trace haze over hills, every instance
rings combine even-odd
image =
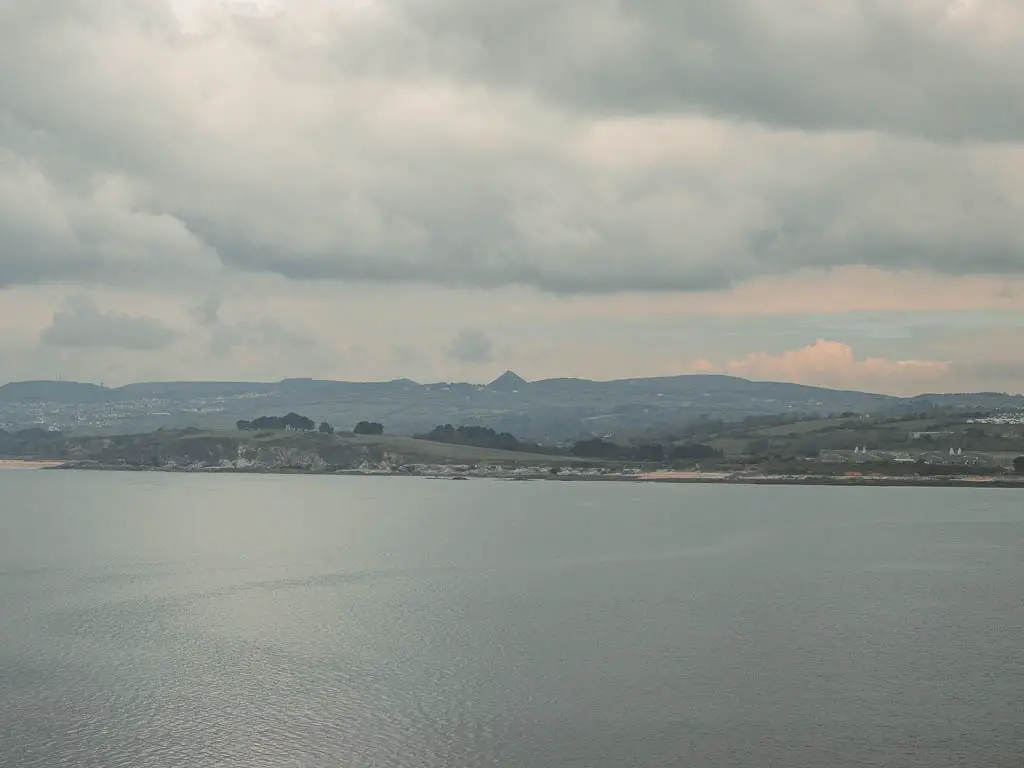
[[[821,414],[868,413],[902,409],[953,408],[999,409],[1024,407],[1024,397],[995,393],[921,395],[909,398],[775,382],[756,382],[731,376],[705,374],[605,381],[565,378],[529,382],[509,370],[488,385],[449,382],[422,384],[406,379],[381,382],[350,382],[292,378],[277,382],[143,382],[115,388],[65,381],[28,381],[0,385],[0,428],[41,427],[71,432],[137,432],[180,427],[231,428],[240,419],[293,411],[346,428],[365,418],[382,422],[390,434],[417,434],[440,424],[480,424],[528,438],[559,440],[588,435],[668,429],[702,418],[740,419],[746,416],[791,413]]]

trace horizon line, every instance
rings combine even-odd
[[[529,381],[510,369],[487,383],[449,380],[422,382],[406,377],[383,380],[362,380],[322,379],[311,377],[287,377],[277,380],[224,380],[190,379],[135,381],[112,387],[100,383],[63,379],[37,379],[15,380],[0,384],[0,389],[18,385],[60,384],[74,386],[88,386],[112,392],[132,387],[151,385],[239,385],[278,386],[293,382],[304,382],[320,384],[345,384],[384,385],[405,382],[420,387],[467,385],[480,388],[492,387],[506,377],[514,376],[528,386],[553,382],[566,381],[595,384],[607,384],[692,378],[726,379],[754,384],[794,386],[823,391],[860,394],[897,400],[911,400],[919,398],[951,396],[990,395],[1009,397],[1024,397],[1024,393],[989,390],[946,392],[922,392],[912,395],[895,395],[865,390],[833,387],[790,381],[751,379],[726,373],[700,372],[658,376],[628,377],[609,379],[592,379],[568,376],[559,376]]]

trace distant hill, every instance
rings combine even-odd
[[[148,382],[114,388],[64,381],[17,382],[0,386],[0,428],[16,428],[28,426],[84,432],[123,433],[187,427],[232,428],[237,420],[295,411],[343,429],[351,429],[358,420],[371,420],[384,424],[388,434],[421,434],[440,424],[483,425],[527,439],[567,440],[582,436],[669,429],[701,419],[736,420],[755,415],[914,412],[935,408],[998,410],[1024,407],[1024,397],[993,393],[961,394],[929,394],[908,398],[774,382],[756,382],[725,375],[692,375],[600,381],[566,378],[530,382],[509,370],[487,385],[452,383],[422,384],[406,379],[383,382],[349,382],[293,378],[274,383],[238,382]]]
[[[1008,407],[1024,407],[1024,396],[1016,395],[1008,395],[1004,393],[983,392],[977,393],[925,394],[906,399],[911,406],[920,404],[943,408],[964,409],[1000,409]]]
[[[270,393],[280,385],[274,384],[236,382],[147,382],[127,385],[111,391],[115,395],[115,399],[130,400],[152,398],[166,398],[179,399],[233,396],[248,393]]]
[[[487,389],[500,392],[515,392],[525,388],[529,383],[517,374],[509,370],[487,385]]]
[[[42,381],[13,382],[0,386],[0,402],[45,402],[68,403],[96,403],[118,398],[118,390],[110,389],[93,384],[63,381]]]

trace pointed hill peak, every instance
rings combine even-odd
[[[517,374],[512,371],[508,370],[496,379],[486,386],[489,389],[508,392],[519,389],[526,386],[528,382]]]

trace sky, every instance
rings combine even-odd
[[[287,377],[487,381],[509,368],[530,380],[568,375],[598,379],[709,372],[891,393],[1024,390],[1024,4],[1017,0],[514,0],[223,0],[0,0],[0,381],[58,377],[113,385],[142,380],[276,380]]]

